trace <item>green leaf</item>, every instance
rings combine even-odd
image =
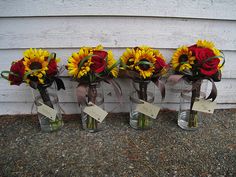
[[[19,75],[13,72],[9,71],[2,71],[1,73],[1,77],[4,79],[8,80],[8,78],[10,74],[15,76],[18,77],[19,77]],[[8,76],[7,76],[3,74],[8,74]]]
[[[79,64],[78,68],[80,71],[80,69],[89,58],[93,56],[94,55],[89,55],[85,57],[84,57]]]
[[[50,54],[48,58],[48,62],[52,59],[56,59],[56,52],[55,54],[54,52]]]
[[[40,69],[34,69],[36,70],[31,70],[25,73],[23,79],[24,80],[26,80],[27,77],[33,73],[36,72],[40,71]]]
[[[127,65],[120,60],[118,61],[120,65],[121,70],[122,69],[126,69],[127,67]]]
[[[203,64],[211,60],[219,58],[225,59],[224,58],[223,56],[212,56],[214,57],[210,57],[203,61]]]
[[[219,52],[223,55],[222,56],[223,61],[220,68],[222,68],[224,66],[225,62],[225,57],[223,52],[221,51]]]
[[[145,65],[154,66],[154,64],[148,61],[141,61],[137,63],[135,64],[137,65],[141,65],[139,64]]]
[[[108,73],[110,73],[112,69],[113,69],[119,65],[119,61],[116,61],[109,69],[108,67],[108,71],[107,69]]]

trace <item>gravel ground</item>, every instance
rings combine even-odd
[[[141,177],[145,176],[149,177],[156,176],[160,177],[171,176],[186,176],[207,177],[236,176],[236,110],[218,110],[212,115],[206,115],[203,121],[203,125],[199,130],[192,132],[185,131],[179,128],[176,123],[177,112],[163,111],[159,114],[159,118],[155,122],[154,129],[143,131],[138,131],[129,127],[128,122],[128,114],[112,114],[107,118],[103,131],[95,133],[91,133],[81,130],[81,124],[79,120],[79,115],[68,115],[64,116],[65,125],[62,130],[52,133],[41,133],[38,127],[38,122],[36,116],[29,115],[7,116],[0,116],[0,176],[46,176],[44,177],[56,176],[103,177]]]

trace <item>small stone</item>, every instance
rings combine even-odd
[[[133,166],[129,166],[130,169],[134,169],[134,167]]]

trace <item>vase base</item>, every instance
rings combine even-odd
[[[189,124],[190,111],[183,111],[179,113],[178,118],[178,126],[181,128],[185,130],[192,131],[198,130],[200,126],[200,122],[198,122],[197,121],[196,126],[194,126],[190,127]]]
[[[153,125],[152,119],[144,115],[137,112],[132,113],[134,114],[130,113],[130,121],[129,123],[132,128],[138,130],[148,130],[152,128],[152,123]],[[146,125],[140,126],[139,126],[138,122],[139,116],[142,116],[140,115],[145,116],[145,118],[146,122],[145,120]]]
[[[44,116],[40,116],[39,119],[40,126],[41,132],[46,133],[48,133],[56,131],[61,130],[64,125],[63,119],[62,121],[61,119],[59,120],[54,121],[54,122],[49,120],[49,119]]]

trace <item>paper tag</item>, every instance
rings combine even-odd
[[[214,110],[216,107],[216,102],[211,102],[213,101],[202,99],[198,99],[200,100],[196,100],[193,105],[193,109],[192,107],[193,110],[202,112],[209,113],[213,114]]]
[[[139,100],[143,102],[143,104],[138,104],[136,108],[136,112],[137,111],[150,117],[154,119],[156,119],[157,116],[160,110],[160,107],[156,106],[153,106],[155,105],[149,103],[142,100]]]
[[[87,114],[95,119],[100,122],[102,122],[104,120],[108,113],[102,109],[98,106],[90,102],[89,101],[89,105],[90,105],[92,106],[88,106],[84,108],[83,112]]]
[[[39,103],[42,105],[38,106],[37,107],[38,112],[50,119],[54,121],[55,121],[57,113],[57,111],[41,102]]]

